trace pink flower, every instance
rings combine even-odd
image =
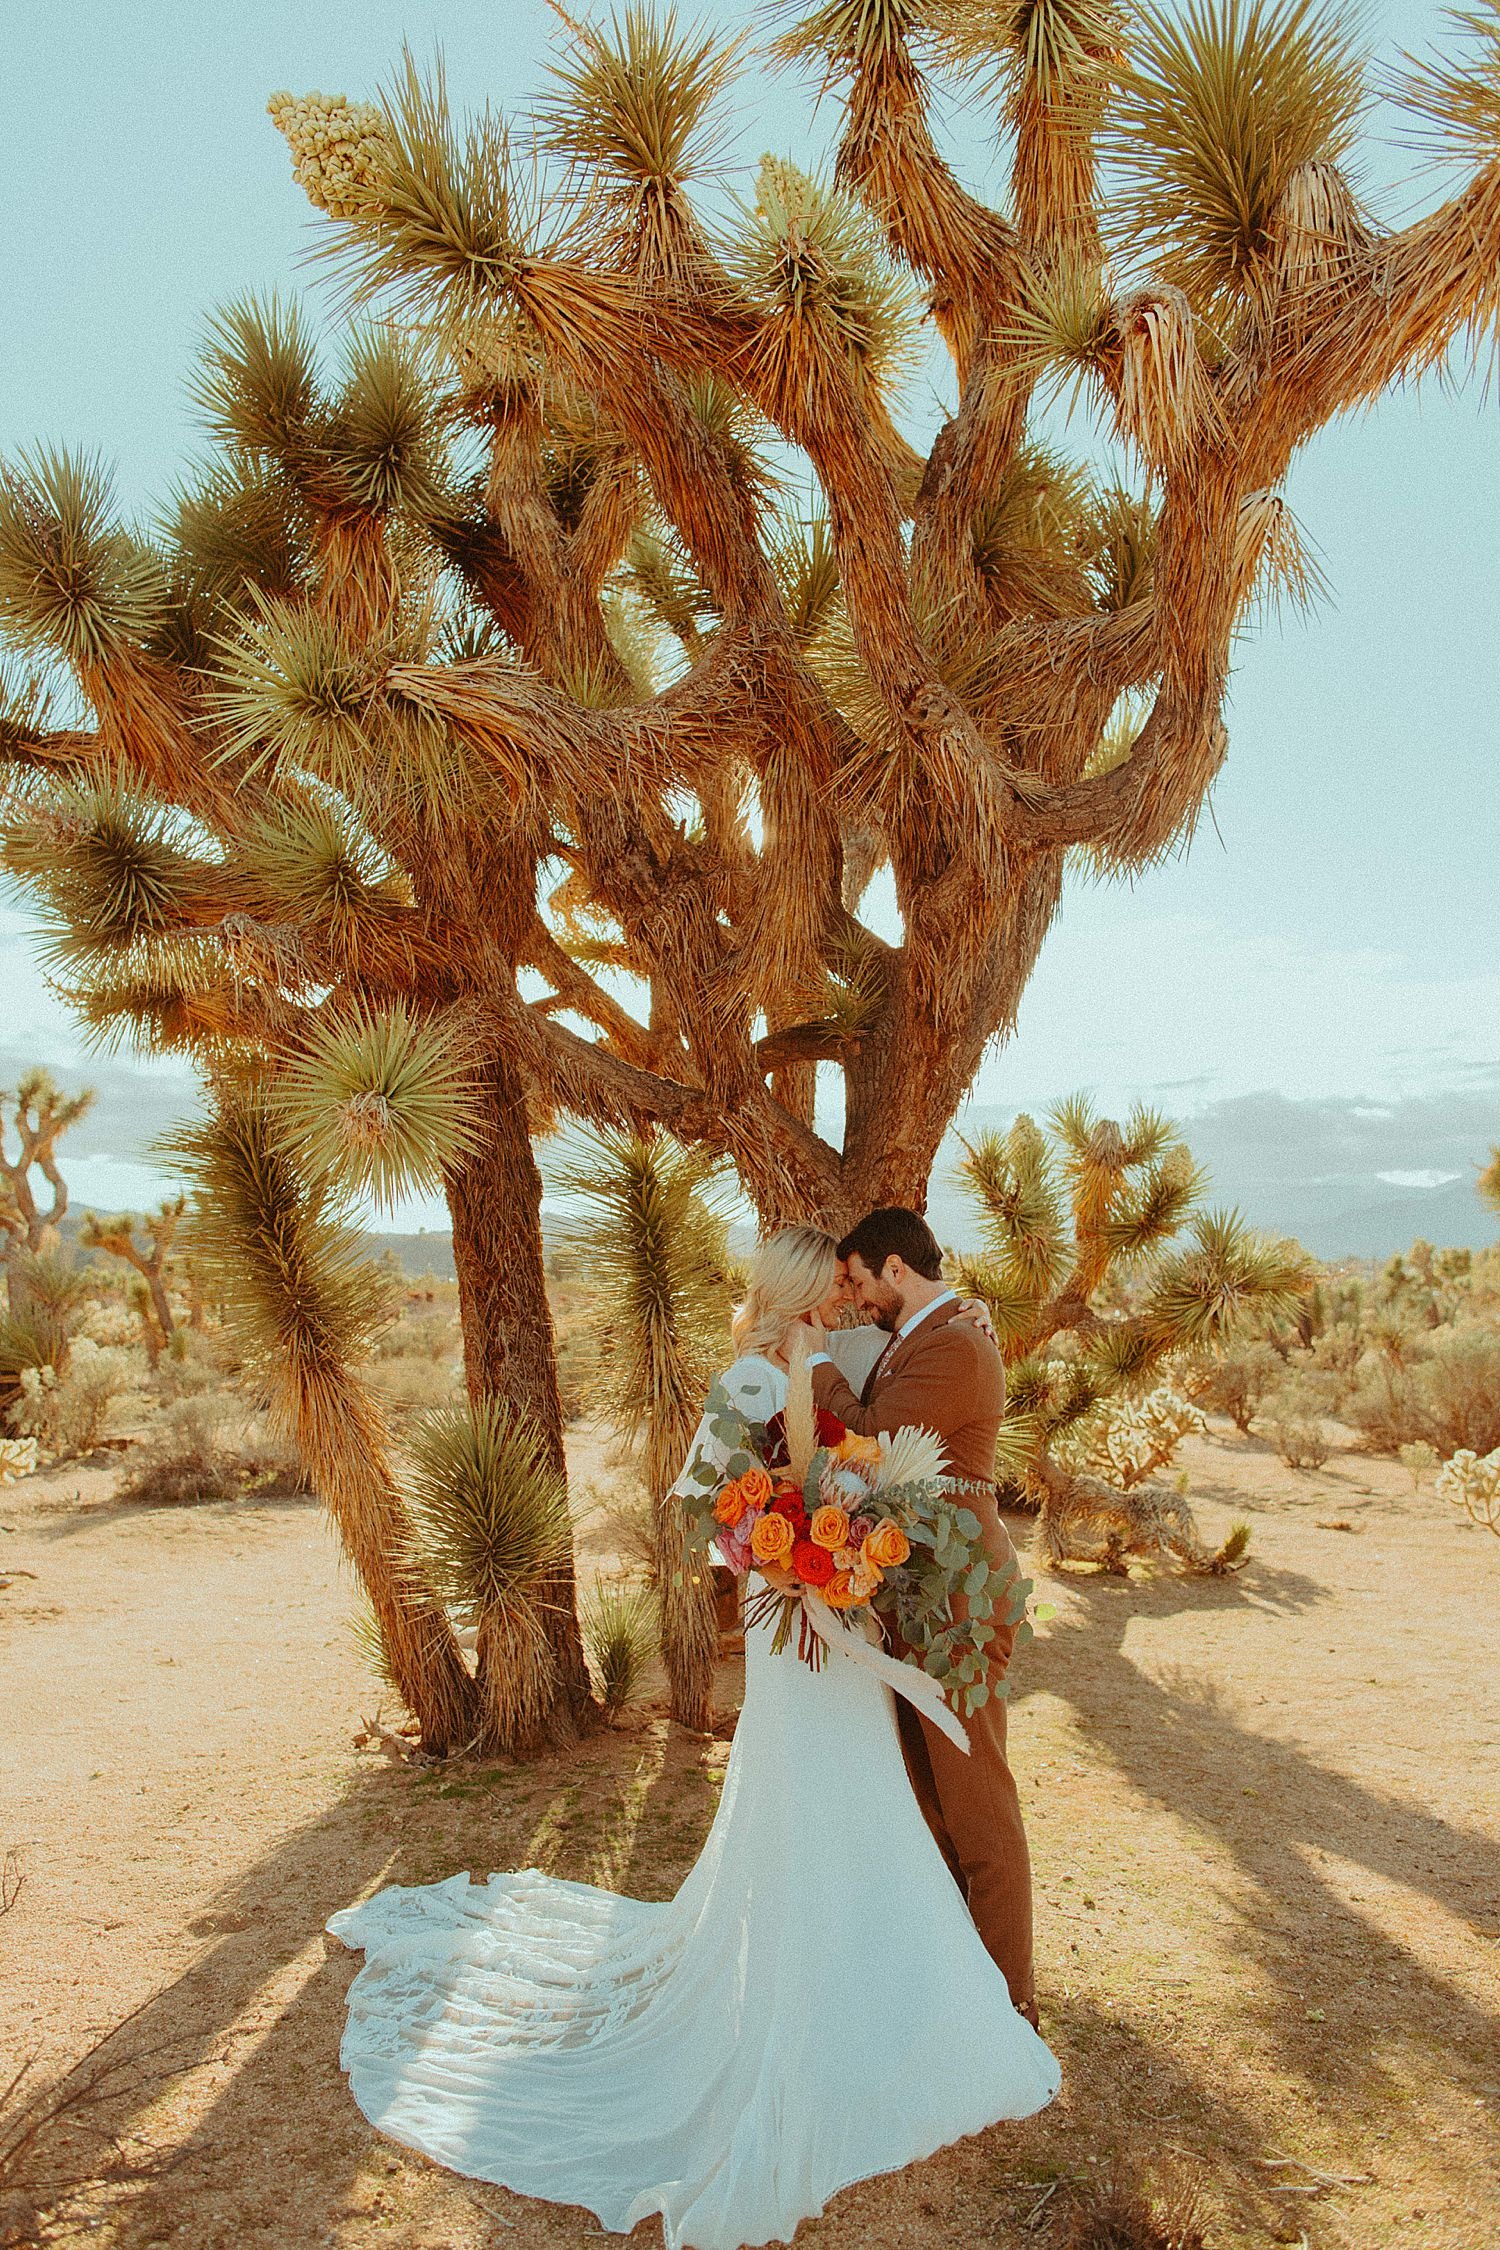
[[[725,1566],[733,1572],[743,1576],[752,1566],[750,1535],[758,1518],[754,1512],[748,1511],[740,1524],[732,1528],[720,1528],[715,1535],[714,1544]]]
[[[848,1544],[857,1550],[873,1528],[875,1519],[866,1515],[858,1515],[852,1519],[849,1527]]]

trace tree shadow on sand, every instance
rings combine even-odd
[[[1164,1578],[1129,1585],[1071,1578],[1079,1609],[1029,1648],[1017,1682],[1017,1706],[1033,1693],[1051,1693],[1070,1706],[1078,1729],[1142,1798],[1187,1823],[1231,1861],[1250,1888],[1251,1905],[1238,1908],[1229,1941],[1276,1996],[1268,2007],[1237,1986],[1235,2010],[1255,2014],[1284,2067],[1318,2110],[1346,2119],[1351,2101],[1386,2090],[1388,2063],[1399,2056],[1405,2078],[1446,2083],[1472,2098],[1493,2085],[1499,2022],[1465,1991],[1339,1896],[1317,1861],[1336,1859],[1421,1895],[1479,1939],[1492,1937],[1500,1857],[1495,1839],[1431,1813],[1407,1797],[1379,1792],[1291,1743],[1253,1731],[1217,1680],[1182,1666],[1146,1673],[1122,1647],[1131,1618],[1209,1612],[1257,1600],[1295,1611],[1322,1597],[1313,1581],[1259,1566],[1243,1580]],[[1320,2006],[1327,2023],[1313,2031],[1308,2002]],[[1295,1682],[1277,1683],[1294,1699]]]
[[[594,1743],[573,1756],[523,1768],[372,1769],[357,1776],[338,1805],[285,1836],[272,1851],[209,1900],[190,1928],[211,1942],[98,2051],[116,2075],[86,2134],[55,2133],[38,2153],[33,2173],[50,2205],[110,2209],[111,2239],[125,2247],[190,2239],[193,2250],[236,2250],[257,2240],[321,2244],[336,2223],[370,2211],[393,2154],[356,2111],[337,2065],[345,1995],[359,1960],[321,1935],[328,1916],[386,1880],[408,1883],[539,1862],[572,1879],[595,1880],[612,1872],[647,1896],[671,1895],[695,1855],[713,1811],[712,1746],[664,1725]],[[573,2247],[582,2239],[578,2215],[541,2208],[533,2240]],[[181,2139],[153,2108],[162,2096],[192,2100],[198,2119]],[[412,2159],[417,2198],[441,2197],[443,2175]],[[101,2161],[101,2131],[127,2161]]]

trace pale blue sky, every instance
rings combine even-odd
[[[1027,1000],[1017,1041],[985,1065],[980,1098],[1012,1107],[1090,1083],[1112,1102],[1152,1090],[1180,1109],[1254,1092],[1389,1102],[1492,1090],[1500,1130],[1500,853],[1500,632],[1500,403],[1473,379],[1460,391],[1427,386],[1325,432],[1296,468],[1289,494],[1332,590],[1314,616],[1261,627],[1238,652],[1228,767],[1192,851],[1131,887],[1079,888],[1069,899]],[[315,232],[263,103],[276,87],[369,93],[389,72],[404,36],[423,57],[442,44],[455,100],[522,109],[538,87],[552,20],[540,0],[324,0],[315,8],[285,0],[71,0],[41,9],[0,0],[0,297],[9,318],[0,369],[0,453],[37,441],[95,447],[115,462],[125,504],[142,512],[165,495],[196,442],[184,376],[213,306],[246,289],[317,289],[299,263]],[[78,1042],[34,965],[22,907],[0,906],[0,1076],[25,1052],[74,1060]],[[809,87],[773,83],[753,64],[744,80],[742,157],[776,146],[803,157],[825,146],[833,112],[813,118]],[[1441,11],[1422,0],[1390,0],[1368,14],[1376,51],[1425,46],[1442,34]],[[982,164],[982,118],[953,121],[954,147]],[[1438,191],[1420,184],[1376,201],[1401,217]],[[1387,190],[1405,168],[1390,152],[1375,156],[1368,177]],[[749,8],[718,0],[691,13],[743,24]]]

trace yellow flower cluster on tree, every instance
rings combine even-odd
[[[283,90],[271,96],[267,111],[291,149],[295,177],[313,205],[338,220],[355,219],[376,205],[387,131],[383,110],[371,103],[351,103],[346,96],[315,92],[300,97]]]

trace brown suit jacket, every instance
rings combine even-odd
[[[995,1442],[1005,1403],[1004,1365],[996,1346],[969,1323],[954,1323],[958,1303],[939,1304],[878,1363],[860,1399],[834,1364],[821,1364],[811,1369],[814,1402],[861,1435],[918,1426],[934,1430],[943,1441],[950,1475],[992,1487],[995,1471]]]

